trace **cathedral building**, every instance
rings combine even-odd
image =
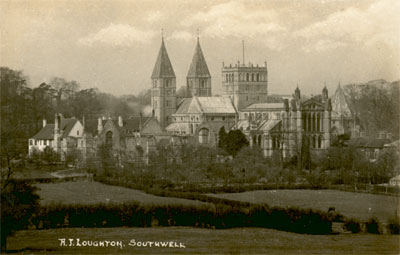
[[[177,101],[175,92],[176,88],[175,75],[163,39],[152,77],[153,84],[152,95],[152,105],[157,119],[167,132],[174,136],[190,137],[197,143],[209,146],[216,146],[218,142],[218,133],[223,126],[227,132],[232,129],[240,129],[246,136],[252,146],[261,146],[265,156],[271,156],[274,151],[282,152],[283,157],[292,156],[301,144],[306,145],[312,150],[319,151],[329,147],[331,140],[331,117],[332,107],[327,88],[323,87],[322,94],[305,100],[300,97],[300,90],[297,86],[292,99],[284,99],[280,102],[268,103],[268,71],[266,61],[263,66],[251,64],[246,65],[239,62],[236,64],[222,67],[222,78],[223,96],[211,96],[212,86],[211,77],[198,37],[197,42],[187,77],[187,98]]]
[[[66,151],[71,147],[79,149],[84,155],[96,154],[98,149],[103,145],[113,150],[115,157],[129,156],[132,162],[147,161],[149,152],[155,150],[157,144],[163,144],[189,140],[195,143],[216,148],[219,138],[219,131],[223,128],[228,132],[232,129],[240,129],[245,135],[251,146],[259,146],[266,157],[278,152],[284,157],[292,157],[303,145],[316,152],[329,148],[333,135],[351,132],[355,124],[354,114],[350,107],[340,86],[330,100],[326,86],[321,94],[307,99],[301,98],[300,89],[296,87],[293,96],[279,99],[268,97],[268,71],[266,61],[263,66],[251,64],[246,65],[239,62],[235,65],[221,66],[223,96],[212,96],[212,78],[198,38],[196,44],[193,57],[186,78],[186,97],[178,99],[176,93],[176,77],[163,37],[151,77],[151,105],[153,114],[149,118],[113,119],[100,119],[96,121],[84,121],[82,126],[78,120],[62,120],[56,116],[55,125],[47,125],[29,141],[29,148],[32,152],[36,147],[42,149],[48,145],[54,147],[55,151]]]

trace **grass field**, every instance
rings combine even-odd
[[[10,253],[39,254],[161,254],[395,254],[399,253],[399,237],[391,235],[356,234],[326,235],[322,236],[304,235],[274,230],[255,228],[239,228],[227,230],[215,230],[179,227],[172,227],[164,228],[159,227],[155,228],[132,228],[62,229],[18,231],[16,235],[8,239],[8,249]],[[98,241],[104,240],[115,241],[122,241],[124,248],[110,247],[70,247],[60,246],[59,238],[79,238],[81,242],[85,240]],[[144,247],[133,247],[128,245],[131,239],[142,242],[151,241],[173,241],[182,243],[186,248]]]
[[[265,190],[263,191],[255,191],[239,193],[213,194],[208,194],[211,196],[234,200],[258,203],[265,203],[271,206],[279,206],[284,207],[291,206],[295,206],[303,208],[311,208],[326,211],[331,207],[335,207],[336,211],[348,217],[355,217],[359,219],[365,220],[373,216],[378,217],[381,221],[386,222],[389,217],[393,217],[397,211],[398,215],[400,211],[399,205],[400,197],[350,192],[332,190]]]
[[[136,201],[141,203],[154,204],[198,204],[204,202],[175,198],[163,197],[147,194],[141,191],[115,186],[106,185],[98,182],[90,181],[78,181],[74,182],[63,182],[57,183],[35,184],[35,186],[39,188],[38,194],[40,197],[43,205],[53,202],[65,204],[84,204],[107,203],[120,203],[132,201]]]

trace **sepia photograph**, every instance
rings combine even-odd
[[[0,0],[0,126],[1,254],[400,254],[400,0],[49,0]]]

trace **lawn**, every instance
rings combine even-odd
[[[395,196],[390,196],[340,191],[334,190],[265,190],[261,191],[253,191],[240,193],[208,194],[211,196],[241,201],[256,203],[265,203],[271,206],[279,206],[284,207],[291,206],[295,206],[303,208],[311,208],[326,211],[331,207],[335,207],[336,211],[348,217],[355,217],[359,219],[365,220],[373,216],[378,217],[381,221],[386,222],[389,218],[394,216],[396,212],[400,215],[400,210],[399,205],[400,198]]]
[[[399,237],[391,235],[355,234],[327,235],[321,236],[305,235],[273,230],[257,228],[240,228],[225,230],[216,230],[180,227],[171,227],[166,228],[158,227],[154,228],[131,228],[61,229],[20,231],[8,239],[8,251],[29,254],[119,254],[397,254],[399,250]],[[132,247],[127,244],[134,238],[136,242],[173,241],[180,243],[187,248],[145,247]],[[81,241],[121,241],[123,245],[122,249],[117,247],[76,247],[76,237]],[[60,246],[59,238],[74,239],[75,246]]]
[[[120,203],[132,201],[149,204],[187,204],[191,205],[203,203],[203,202],[177,198],[162,197],[148,194],[141,191],[116,186],[112,186],[93,181],[78,181],[74,182],[61,182],[57,183],[35,184],[35,186],[39,188],[38,195],[40,196],[42,205],[48,204],[52,202],[67,204],[84,204],[107,203]]]

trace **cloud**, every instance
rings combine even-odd
[[[315,42],[315,43],[303,46],[303,50],[307,52],[310,52],[315,51],[320,52],[329,50],[333,50],[338,48],[346,46],[348,44],[341,42],[329,40],[325,40],[323,39]]]
[[[194,37],[193,34],[186,31],[174,31],[171,36],[167,37],[167,40],[179,40],[187,42],[193,40]]]
[[[260,8],[257,6],[241,1],[233,1],[215,5],[205,11],[199,12],[190,17],[183,20],[181,25],[188,27],[194,26],[196,24],[204,24],[204,26],[201,30],[201,36],[206,36],[214,38],[224,38],[232,36],[236,37],[247,38],[257,37],[261,38],[278,36],[272,41],[281,39],[279,34],[285,33],[287,28],[276,21],[279,20],[278,14],[273,9]],[[270,47],[277,49],[275,41],[274,43],[265,43]],[[283,44],[282,42],[278,48],[282,48]]]
[[[154,37],[156,33],[153,31],[143,31],[129,25],[123,24],[111,24],[107,27],[101,29],[97,32],[89,35],[83,38],[79,39],[78,43],[87,46],[91,46],[95,44],[101,44],[113,46],[130,46],[136,43],[146,43]]]
[[[146,18],[144,19],[147,21],[151,23],[154,23],[159,21],[163,19],[164,19],[165,15],[163,14],[159,11],[153,11],[155,12],[150,12],[148,13]]]
[[[398,12],[400,9],[400,1],[393,0],[378,1],[370,5],[365,11],[354,7],[348,8],[343,11],[333,13],[323,20],[310,25],[294,33],[294,36],[305,39],[308,44],[307,48],[315,46],[321,50],[327,50],[351,44],[355,44],[359,46],[370,46],[379,43],[383,43],[391,47],[398,47],[400,42],[399,39],[400,28],[399,30],[400,18]]]

